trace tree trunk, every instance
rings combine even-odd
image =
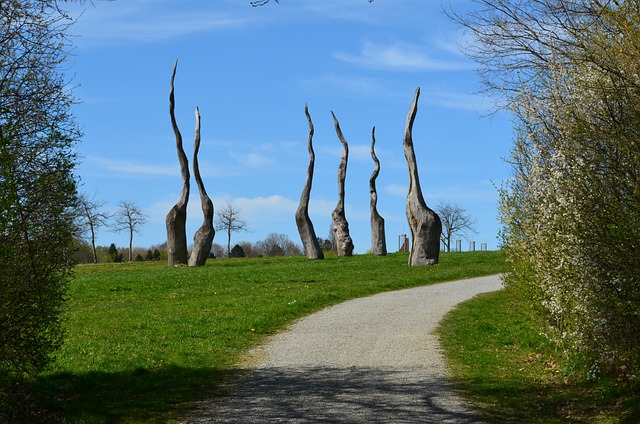
[[[406,203],[406,213],[411,233],[412,246],[409,261],[410,266],[432,265],[438,263],[440,247],[440,237],[442,230],[442,224],[438,215],[426,205],[421,191],[412,137],[412,129],[417,111],[417,105],[420,91],[418,87],[407,118],[403,143],[405,156],[408,164],[409,180],[409,190]]]
[[[375,127],[373,127],[372,132],[371,157],[375,165],[374,170],[370,178],[370,199],[371,222],[372,244],[372,255],[377,256],[383,256],[387,254],[385,230],[385,222],[383,218],[377,211],[377,192],[375,183],[380,171],[380,163],[375,153],[374,147],[375,145]]]
[[[322,249],[319,244],[312,222],[309,217],[308,210],[314,170],[315,154],[312,146],[312,142],[314,131],[313,123],[309,114],[307,105],[305,105],[305,114],[307,118],[309,127],[308,143],[309,161],[307,172],[307,176],[300,200],[299,206],[295,214],[295,219],[304,249],[306,255],[308,259],[324,259],[324,255]]]
[[[338,256],[351,256],[354,248],[352,240],[349,233],[349,227],[345,215],[344,205],[346,172],[348,159],[348,144],[341,131],[338,120],[333,112],[331,111],[337,136],[343,145],[343,151],[338,170],[338,203],[332,214],[332,230],[335,235],[335,239]]]
[[[97,253],[95,243],[95,231],[93,223],[89,220],[90,231],[91,235],[92,257],[94,265],[96,262],[97,264]]]
[[[129,262],[133,262],[133,253],[132,249],[133,233],[134,231],[132,226],[129,231],[129,236],[130,234],[129,241]]]
[[[181,169],[182,183],[182,187],[180,196],[177,202],[169,212],[166,218],[168,261],[168,266],[173,266],[179,264],[188,264],[188,258],[186,227],[187,205],[190,190],[188,161],[182,145],[182,137],[177,125],[174,111],[175,107],[174,90],[174,83],[178,60],[176,60],[171,78],[170,103],[170,114],[172,127],[175,135],[177,153]]]
[[[189,259],[189,266],[204,266],[210,254],[215,232],[213,225],[214,206],[210,198],[207,194],[200,174],[198,161],[197,157],[200,145],[200,114],[197,106],[195,112],[196,120],[193,161],[192,162],[194,175],[199,191],[204,218],[203,224],[196,232],[194,236],[194,245],[193,250]]]

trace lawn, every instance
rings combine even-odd
[[[640,423],[640,389],[611,379],[587,380],[579,365],[569,361],[546,340],[524,317],[515,305],[508,290],[483,294],[460,305],[442,320],[439,331],[451,372],[462,394],[479,407],[479,411],[489,423],[622,423],[635,424]]]
[[[227,382],[238,378],[237,364],[248,349],[264,341],[265,337],[280,331],[297,318],[345,300],[385,291],[498,273],[504,269],[500,252],[442,253],[440,265],[428,267],[407,267],[408,254],[398,253],[382,257],[359,255],[352,257],[330,257],[321,261],[310,261],[303,257],[222,259],[209,260],[204,268],[168,268],[165,263],[102,264],[79,266],[70,285],[68,307],[64,315],[66,340],[53,369],[36,382],[34,402],[47,408],[33,408],[36,412],[71,423],[121,423],[166,422],[197,400],[212,396]],[[33,422],[41,421],[44,415],[31,418]]]

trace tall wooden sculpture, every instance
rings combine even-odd
[[[188,263],[188,257],[186,229],[187,206],[190,188],[190,178],[188,166],[188,161],[182,145],[182,137],[175,118],[175,113],[174,82],[178,61],[176,60],[173,70],[171,80],[171,87],[169,99],[171,124],[175,135],[178,158],[180,166],[182,179],[182,189],[178,201],[169,212],[166,218],[168,261],[169,266]]]
[[[332,230],[334,235],[338,256],[351,256],[354,248],[352,240],[349,233],[349,227],[345,215],[344,201],[345,195],[345,182],[348,158],[348,144],[342,133],[337,119],[333,111],[331,111],[337,136],[343,145],[343,150],[338,170],[338,202],[336,207],[332,213]]]
[[[194,151],[192,164],[194,175],[199,191],[204,219],[202,226],[196,232],[194,236],[194,245],[193,250],[189,258],[189,266],[204,266],[208,257],[209,257],[215,232],[213,224],[214,210],[214,205],[210,198],[207,194],[200,174],[199,165],[197,157],[200,145],[200,114],[197,106],[195,112],[196,120],[196,124],[194,142]]]
[[[437,214],[427,206],[424,200],[420,185],[412,137],[412,129],[417,111],[417,105],[420,92],[419,86],[416,91],[414,99],[407,117],[403,143],[405,156],[408,164],[409,180],[409,189],[406,204],[406,213],[411,233],[412,244],[409,260],[409,266],[433,265],[438,263],[442,228],[441,220]]]
[[[370,197],[371,229],[372,244],[371,251],[373,256],[383,256],[387,254],[385,230],[385,222],[383,218],[377,211],[377,192],[375,183],[380,171],[380,163],[375,153],[374,147],[376,142],[375,135],[375,126],[373,126],[372,133],[371,156],[374,163],[374,170],[370,178]]]
[[[315,155],[312,144],[314,132],[314,127],[308,110],[308,106],[305,104],[305,113],[309,127],[308,143],[309,161],[307,172],[307,176],[300,200],[299,206],[295,215],[295,219],[304,249],[306,255],[308,259],[324,259],[324,255],[315,233],[313,225],[308,213],[308,209],[313,178],[315,159]]]

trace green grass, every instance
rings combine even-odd
[[[163,263],[105,264],[76,267],[75,277],[70,285],[68,309],[64,316],[67,338],[53,369],[35,383],[36,402],[46,409],[34,408],[41,414],[30,419],[38,423],[46,416],[72,423],[124,423],[165,422],[197,400],[216,395],[223,383],[237,379],[239,371],[235,366],[247,350],[263,341],[265,337],[281,330],[297,318],[338,302],[379,292],[502,272],[503,262],[500,252],[444,253],[439,265],[430,267],[407,267],[407,254],[394,254],[383,257],[360,255],[352,257],[330,257],[321,261],[310,261],[304,258],[215,259],[200,268],[169,268]]]
[[[584,377],[584,373],[576,372],[576,365],[570,363],[558,352],[531,326],[516,307],[507,290],[482,295],[464,303],[447,315],[440,325],[439,333],[452,374],[463,395],[479,406],[480,413],[491,423],[640,423],[640,390],[609,380],[588,381]]]

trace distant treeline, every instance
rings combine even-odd
[[[284,234],[272,233],[263,240],[254,243],[246,241],[239,242],[233,245],[229,254],[225,246],[213,242],[210,258],[241,257],[286,256],[298,256],[303,255],[302,247],[291,240]],[[96,246],[97,263],[127,262],[129,257],[129,247],[118,247],[113,243],[109,246]],[[167,261],[167,243],[163,243],[146,248],[142,247],[133,247],[133,261]],[[82,241],[76,241],[72,258],[76,264],[84,264],[93,263],[92,249],[89,243]],[[331,250],[332,246],[331,242],[320,238],[321,246],[326,250]]]

